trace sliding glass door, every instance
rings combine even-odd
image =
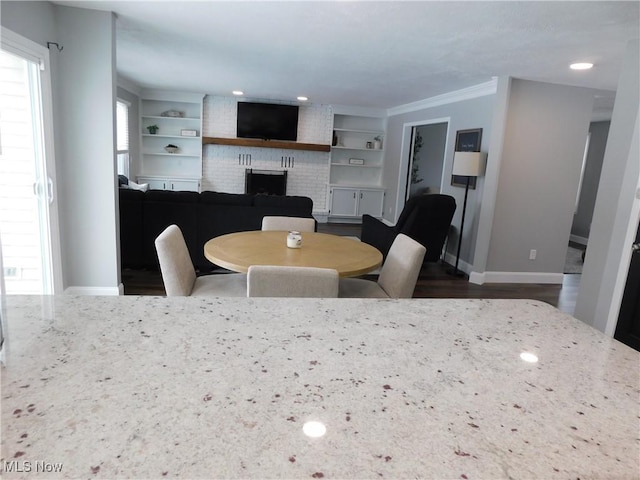
[[[60,256],[57,223],[52,140],[48,62],[48,52],[38,45],[31,45],[29,41],[3,29],[0,57],[0,240],[2,247],[4,284],[7,294],[56,294],[61,288]]]

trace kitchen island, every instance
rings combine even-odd
[[[639,353],[544,303],[524,300],[409,300],[144,297],[6,296],[5,364],[2,368],[2,478],[356,478],[499,479],[638,478],[640,474],[639,413]],[[307,422],[319,422],[321,437],[305,435]]]

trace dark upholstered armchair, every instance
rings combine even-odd
[[[439,260],[451,223],[456,207],[455,199],[451,196],[441,194],[417,195],[408,200],[395,226],[389,226],[369,215],[363,215],[362,221],[361,240],[379,249],[385,258],[397,234],[402,233],[422,244],[426,249],[425,261],[435,262]]]

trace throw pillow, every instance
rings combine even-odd
[[[130,180],[129,181],[129,187],[130,189],[139,190],[145,192],[147,191],[149,186],[148,183],[138,184]]]

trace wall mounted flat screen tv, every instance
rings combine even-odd
[[[297,141],[298,114],[298,105],[292,105],[274,104],[250,102],[238,102],[237,115],[237,137],[242,138],[254,138],[266,140],[276,140]]]

